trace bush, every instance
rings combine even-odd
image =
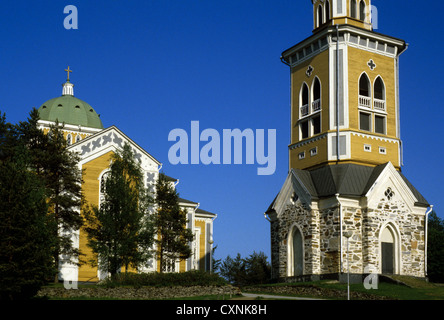
[[[139,288],[143,286],[163,287],[184,286],[222,286],[227,284],[227,282],[217,274],[194,270],[192,271],[177,273],[160,273],[156,272],[135,274],[137,273],[120,273],[111,278],[109,278],[100,283],[101,286],[109,287],[128,286]]]
[[[444,237],[444,220],[438,217],[435,211],[432,211],[429,217],[428,226],[429,228],[428,233],[429,241],[427,250],[428,258],[428,276],[430,281],[435,282],[444,283],[444,248],[442,244],[442,240]]]

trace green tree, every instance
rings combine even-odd
[[[219,274],[223,277],[229,282],[235,285],[240,286],[247,284],[246,277],[246,267],[244,259],[243,260],[239,252],[233,260],[229,254],[221,263],[219,269]]]
[[[33,297],[47,279],[53,277],[56,273],[51,249],[54,245],[55,240],[49,231],[52,225],[47,214],[46,191],[44,184],[33,169],[31,156],[28,147],[20,137],[17,127],[6,123],[4,115],[0,115],[0,233],[1,237],[0,244],[0,299],[24,299]]]
[[[257,253],[253,252],[248,258],[242,258],[239,252],[234,259],[229,256],[221,262],[219,269],[219,274],[229,282],[235,285],[240,286],[259,284],[268,283],[271,277],[271,266],[267,260],[267,256],[262,252]]]
[[[429,280],[433,282],[444,282],[444,247],[442,244],[442,239],[444,239],[444,220],[440,219],[437,215],[435,211],[432,211],[429,216],[428,225],[428,234],[427,257],[427,269]]]
[[[18,139],[20,139],[22,143],[26,145],[30,155],[31,161],[30,165],[37,174],[41,177],[44,175],[46,164],[49,157],[52,155],[48,153],[48,146],[49,142],[48,136],[38,127],[39,115],[38,111],[35,107],[30,112],[29,117],[26,122],[21,122],[15,127],[18,135]]]
[[[125,144],[122,150],[117,152],[113,155],[110,170],[103,180],[103,186],[104,199],[100,207],[94,206],[85,209],[85,216],[87,223],[85,229],[88,235],[88,244],[96,255],[92,265],[99,264],[100,268],[113,276],[119,271],[121,267],[125,267],[125,273],[131,267],[136,269],[146,263],[152,255],[150,248],[153,244],[154,232],[153,226],[149,212],[153,202],[144,185],[142,171],[139,164],[135,160],[134,155],[129,145]]]
[[[244,260],[245,262],[246,275],[247,283],[252,284],[261,284],[269,282],[271,277],[271,266],[267,260],[267,256],[262,252],[256,253],[258,252],[253,252],[249,257]]]
[[[30,166],[40,178],[45,186],[49,209],[53,237],[58,239],[52,248],[55,266],[58,271],[61,258],[68,263],[77,264],[81,262],[79,249],[74,247],[71,236],[73,231],[79,230],[83,222],[80,212],[80,208],[83,200],[81,187],[82,183],[82,173],[78,166],[80,159],[79,155],[68,150],[68,146],[63,134],[63,124],[55,123],[45,135],[38,126],[39,117],[38,112],[34,107],[27,122],[21,122],[17,127],[19,138],[26,146],[29,151],[31,160]],[[55,282],[58,282],[58,275],[55,275]]]
[[[193,234],[191,230],[186,227],[187,222],[186,211],[180,208],[178,203],[179,195],[163,173],[160,173],[159,178],[156,184],[156,194],[155,203],[157,207],[157,211],[155,215],[154,223],[157,237],[155,241],[157,245],[157,258],[160,264],[160,273],[174,266],[174,262],[178,259],[186,259],[190,257],[192,253],[189,244],[193,239]]]
[[[221,262],[223,260],[219,259],[215,259],[215,250],[217,249],[217,245],[212,248],[212,267],[213,273],[218,273],[218,272],[220,268]]]

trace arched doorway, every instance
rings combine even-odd
[[[393,227],[387,224],[382,231],[380,239],[381,245],[381,270],[382,274],[397,274],[397,261],[396,257],[397,253],[397,238],[396,233]]]
[[[294,226],[291,231],[290,236],[288,240],[288,276],[298,276],[303,275],[303,262],[304,258],[303,243],[303,237],[298,227]]]

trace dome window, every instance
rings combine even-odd
[[[78,105],[76,105],[75,108],[80,108],[80,106]]]
[[[58,107],[62,107],[62,104],[59,104]]]
[[[47,107],[45,105],[41,108],[46,109]]]

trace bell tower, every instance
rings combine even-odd
[[[407,47],[406,43],[402,40],[375,32],[372,23],[377,8],[372,8],[370,0],[312,0],[313,8],[313,35],[281,53],[281,61],[289,66],[291,75],[291,137],[289,147],[289,167],[296,169],[309,169],[331,164],[352,163],[368,166],[376,166],[390,161],[399,170],[402,164],[402,151],[399,121],[399,79],[398,72],[400,55]]]
[[[346,282],[347,268],[354,281],[362,283],[367,274],[395,274],[423,277],[427,274],[426,261],[427,243],[424,228],[427,215],[431,210],[430,204],[402,173],[402,150],[400,130],[399,77],[399,58],[408,45],[402,40],[376,32],[377,10],[372,7],[369,0],[313,0],[313,34],[282,53],[281,60],[290,68],[291,90],[291,134],[289,148],[289,169],[285,182],[264,214],[270,223],[272,277],[280,281],[312,281],[332,277]],[[352,257],[348,256],[349,238],[351,242]]]
[[[330,26],[338,24],[347,24],[371,31],[372,29],[372,11],[371,0],[312,0],[313,10],[314,32],[327,26]]]

